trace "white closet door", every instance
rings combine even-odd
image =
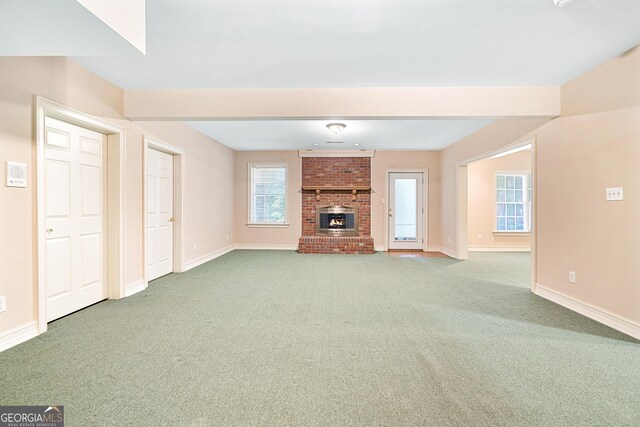
[[[159,277],[173,272],[174,215],[173,210],[173,156],[153,149],[147,149],[147,156],[147,276],[147,280],[151,281]]]
[[[106,279],[106,223],[104,216],[106,205],[106,136],[59,120],[47,117],[45,121],[45,207],[46,228],[45,265],[45,277],[47,321],[51,321],[107,298]]]

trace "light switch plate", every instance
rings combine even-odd
[[[612,188],[607,188],[606,191],[606,200],[609,201],[618,201],[623,200],[623,187],[616,187]]]
[[[0,312],[2,312],[6,311],[6,297],[4,296],[0,296]]]
[[[9,161],[7,161],[7,179],[6,183],[7,187],[18,187],[23,188],[27,186],[27,166],[25,163],[21,163]]]

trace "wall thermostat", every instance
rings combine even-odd
[[[7,187],[19,187],[23,188],[27,186],[27,166],[25,163],[21,163],[8,161],[7,164]]]

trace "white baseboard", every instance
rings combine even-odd
[[[12,329],[5,332],[0,333],[0,352],[22,343],[39,335],[37,322],[33,321],[21,326]]]
[[[481,246],[468,246],[468,251],[481,252],[531,252],[531,247],[503,247]]]
[[[298,243],[294,244],[238,244],[234,245],[234,249],[245,250],[298,250]]]
[[[125,290],[124,295],[126,297],[130,296],[144,290],[146,288],[145,284],[143,280],[139,280],[139,281],[134,282],[125,286]]]
[[[439,252],[441,251],[439,246],[430,246],[425,250],[428,252]],[[384,245],[375,245],[373,249],[377,252],[383,252],[386,250]]]
[[[234,245],[230,245],[225,247],[211,253],[186,262],[185,265],[184,272],[189,270],[212,260],[216,258],[226,254],[234,250]]]
[[[438,251],[452,258],[458,259],[458,255],[457,252],[445,247],[440,247]]]
[[[539,296],[562,306],[608,326],[632,337],[640,340],[640,324],[597,307],[543,286],[537,283],[533,293]]]

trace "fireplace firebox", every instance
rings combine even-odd
[[[358,235],[358,208],[345,206],[333,205],[317,209],[316,228],[316,233],[338,236],[351,235]]]

